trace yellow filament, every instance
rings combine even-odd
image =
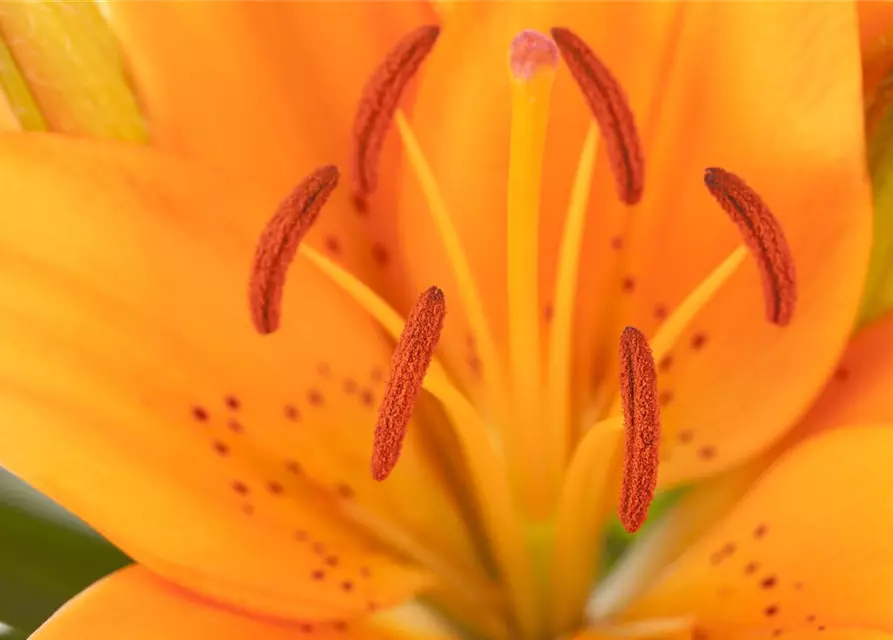
[[[519,621],[527,627],[533,626],[528,617],[533,610],[532,575],[527,561],[523,532],[513,510],[511,495],[504,458],[487,439],[487,427],[477,412],[467,399],[450,381],[442,365],[435,356],[423,381],[423,387],[440,401],[449,417],[463,450],[470,475],[480,502],[480,509],[491,545],[491,550],[498,563],[509,590]],[[398,340],[404,326],[404,319],[372,290],[354,276],[306,244],[302,244],[299,249],[301,256],[307,259],[348,294],[381,325],[394,340]]]
[[[512,93],[512,107],[507,206],[507,263],[508,323],[513,416],[512,425],[517,432],[511,434],[506,444],[511,456],[518,445],[520,471],[515,475],[520,481],[520,489],[530,515],[538,520],[545,516],[556,487],[547,481],[542,461],[542,388],[540,354],[540,315],[538,253],[539,222],[542,172],[551,93],[555,73],[553,65],[540,65],[528,78],[511,73]]]
[[[575,451],[567,472],[558,503],[555,519],[555,536],[549,589],[551,618],[549,622],[548,637],[558,637],[577,627],[580,623],[601,551],[601,530],[609,510],[616,503],[611,493],[619,495],[619,483],[624,427],[622,417],[617,416],[598,423],[587,432]]]
[[[659,327],[658,331],[650,343],[655,361],[660,362],[669,352],[697,314],[715,295],[720,288],[725,284],[747,256],[747,249],[741,244],[697,286],[673,311],[664,323]],[[617,395],[611,410],[611,415],[618,414],[621,410],[621,399]]]
[[[571,355],[574,303],[577,288],[579,259],[591,184],[591,179],[598,146],[598,126],[593,122],[588,131],[577,167],[559,253],[551,327],[547,387],[548,414],[542,428],[547,440],[543,451],[548,451],[547,461],[550,480],[559,482],[566,462],[569,434]]]
[[[402,111],[398,110],[395,115],[395,122],[408,158],[416,176],[439,234],[443,241],[447,256],[456,278],[460,296],[473,332],[478,342],[483,375],[487,386],[496,400],[499,412],[504,415],[506,405],[504,380],[497,350],[486,316],[482,300],[458,234],[436,180],[416,138]]]

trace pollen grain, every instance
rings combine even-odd
[[[425,25],[417,28],[404,36],[388,54],[366,83],[355,116],[353,129],[352,178],[355,202],[361,212],[366,206],[366,197],[376,189],[378,180],[378,162],[385,136],[389,129],[403,91],[433,48],[441,29],[434,25]]]
[[[796,277],[793,258],[780,224],[757,193],[735,174],[720,168],[709,168],[705,170],[704,183],[709,191],[736,225],[746,246],[757,262],[763,285],[767,320],[774,324],[785,327],[791,320],[795,309],[797,296]]]
[[[619,198],[628,205],[634,205],[641,199],[644,189],[644,156],[633,113],[621,85],[608,68],[582,39],[569,29],[557,27],[551,29],[552,36],[566,64],[581,90],[586,101],[599,126],[606,144],[611,166],[615,179]]]
[[[430,287],[419,298],[406,323],[391,360],[390,374],[385,389],[374,434],[371,468],[373,477],[380,481],[386,479],[398,462],[407,427],[424,378],[439,340],[446,312],[443,292],[438,287]]]
[[[260,236],[252,265],[249,283],[249,306],[253,323],[258,333],[267,334],[277,331],[280,321],[282,296],[287,272],[301,242],[318,217],[323,206],[338,184],[339,172],[336,166],[328,165],[319,168],[305,178],[279,206]]]
[[[657,484],[660,437],[659,401],[656,370],[651,349],[642,333],[634,327],[627,327],[622,333],[620,341],[620,385],[625,431],[625,450],[620,500],[618,510],[620,520],[627,532],[634,533],[644,524]]]

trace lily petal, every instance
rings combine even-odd
[[[401,36],[419,24],[436,22],[429,3],[415,2],[372,4],[364,2],[236,3],[137,3],[107,2],[103,6],[120,43],[147,118],[153,146],[199,160],[257,188],[267,211],[289,192],[297,178],[326,163],[347,166],[353,115],[367,77]],[[341,261],[365,280],[382,289],[397,252],[394,241],[372,216],[361,217],[350,203],[350,189],[342,189],[329,201],[329,214],[319,221],[307,241]],[[385,189],[373,205],[386,217],[394,209],[393,195]],[[383,171],[389,172],[398,160],[394,146],[383,157]],[[242,217],[255,226],[264,220],[246,212]]]
[[[425,634],[420,635],[388,630],[365,621],[351,622],[339,621],[335,624],[315,624],[308,622],[285,623],[250,615],[235,608],[225,607],[203,599],[163,580],[145,568],[136,565],[121,570],[97,582],[64,606],[30,637],[34,640],[50,640],[89,637],[99,640],[118,640],[125,637],[134,640],[213,638],[220,640],[245,640],[259,638],[267,640],[289,640],[301,637],[310,637],[382,640],[420,638],[449,638],[445,635]]]
[[[854,427],[822,434],[790,452],[771,468],[738,504],[657,578],[652,589],[627,611],[625,615],[663,617],[693,616],[707,632],[738,625],[756,630],[842,628],[893,629],[893,615],[888,605],[893,586],[893,507],[889,499],[890,473],[888,453],[893,443],[893,426],[887,425]]]
[[[793,640],[893,640],[893,633],[888,633],[880,630],[864,629],[835,629],[826,627],[820,630],[798,630],[784,634],[786,638]],[[733,630],[724,630],[720,636],[725,640],[758,640],[764,638],[778,637],[774,632],[755,633],[751,632],[737,632]]]
[[[765,449],[791,426],[818,392],[843,349],[855,319],[869,254],[872,217],[869,183],[866,174],[856,13],[851,5],[822,3],[718,3],[691,5],[686,12],[675,65],[665,93],[658,134],[649,158],[652,178],[639,211],[631,218],[624,275],[635,280],[621,321],[653,332],[662,314],[675,306],[741,243],[739,235],[703,187],[703,169],[709,166],[721,166],[743,177],[777,216],[791,246],[798,282],[797,307],[792,324],[782,329],[766,321],[756,262],[748,258],[701,309],[661,365],[662,418],[666,433],[666,462],[661,470],[661,484],[672,485],[725,469]]]
[[[246,286],[253,249],[225,224],[256,203],[235,186],[141,147],[32,134],[0,137],[0,169],[9,181],[0,198],[8,215],[0,223],[2,338],[0,463],[80,516],[134,558],[177,583],[239,606],[277,616],[333,618],[401,601],[428,581],[425,573],[392,560],[363,531],[430,567],[448,555],[450,567],[475,566],[472,542],[427,450],[423,430],[411,424],[400,466],[386,484],[373,482],[368,465],[377,400],[393,346],[372,320],[303,258],[292,265],[280,333],[263,338],[254,333],[248,317]]]

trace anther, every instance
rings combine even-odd
[[[446,311],[443,293],[438,287],[431,287],[420,296],[406,323],[391,360],[390,373],[380,408],[374,436],[371,464],[372,475],[378,481],[384,480],[397,464],[408,424],[425,375],[439,340]]]
[[[439,34],[440,28],[431,24],[417,28],[402,38],[371,76],[363,90],[354,121],[352,159],[352,177],[355,202],[360,209],[365,208],[365,198],[376,189],[378,178],[378,162],[385,136],[389,128],[403,91],[433,47]]]
[[[287,271],[302,240],[313,225],[326,201],[338,184],[339,172],[335,166],[328,165],[317,169],[303,180],[280,205],[265,227],[258,241],[249,282],[249,305],[254,326],[260,334],[270,334],[278,328],[281,314],[281,302]]]
[[[523,30],[511,42],[509,62],[512,74],[517,79],[526,81],[532,79],[540,69],[554,69],[558,63],[559,54],[555,43],[545,35],[534,30]]]
[[[616,183],[619,198],[628,205],[636,204],[641,199],[644,188],[644,157],[633,114],[621,85],[611,72],[580,37],[568,29],[556,27],[551,30],[552,36],[564,60],[580,88],[598,124],[604,138]]]
[[[625,428],[625,452],[620,500],[618,510],[620,520],[626,531],[633,533],[644,524],[657,485],[660,435],[659,400],[657,390],[657,377],[652,352],[643,334],[635,327],[626,327],[623,332],[620,341],[620,386]]]
[[[769,321],[780,326],[786,326],[791,320],[795,309],[797,296],[796,277],[793,258],[780,224],[757,193],[736,175],[721,168],[709,168],[705,170],[704,182],[709,191],[736,225],[747,247],[756,260],[760,271],[764,294],[766,314]]]

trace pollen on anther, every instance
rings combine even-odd
[[[620,200],[630,205],[638,203],[644,191],[644,156],[633,114],[621,85],[608,68],[578,35],[566,28],[552,28],[552,36],[568,68],[579,86],[590,109],[599,126],[606,145]]]
[[[637,531],[644,523],[656,488],[660,447],[660,413],[657,388],[657,376],[652,352],[643,334],[635,327],[627,327],[622,333],[620,341],[620,386],[625,428],[625,451],[620,501],[618,511],[622,525],[630,533]]]
[[[406,323],[391,360],[390,373],[380,407],[374,437],[371,464],[372,475],[377,480],[384,480],[397,464],[408,424],[425,375],[438,343],[443,325],[446,311],[443,293],[438,287],[431,287],[420,296]]]
[[[365,210],[365,198],[375,190],[378,180],[378,162],[385,136],[389,128],[403,91],[433,47],[441,30],[436,25],[424,25],[410,32],[399,41],[369,78],[362,93],[353,124],[352,177],[354,199],[359,211]]]
[[[277,330],[280,322],[282,297],[287,272],[301,242],[316,220],[323,206],[337,185],[339,178],[337,167],[329,165],[319,168],[304,179],[280,205],[259,238],[252,266],[249,284],[249,305],[253,324],[259,333],[268,334]]]
[[[707,188],[738,228],[744,242],[755,259],[759,268],[764,292],[766,317],[769,321],[781,327],[791,322],[796,304],[797,294],[796,276],[793,258],[781,226],[759,195],[735,174],[720,168],[707,168],[703,179]]]

